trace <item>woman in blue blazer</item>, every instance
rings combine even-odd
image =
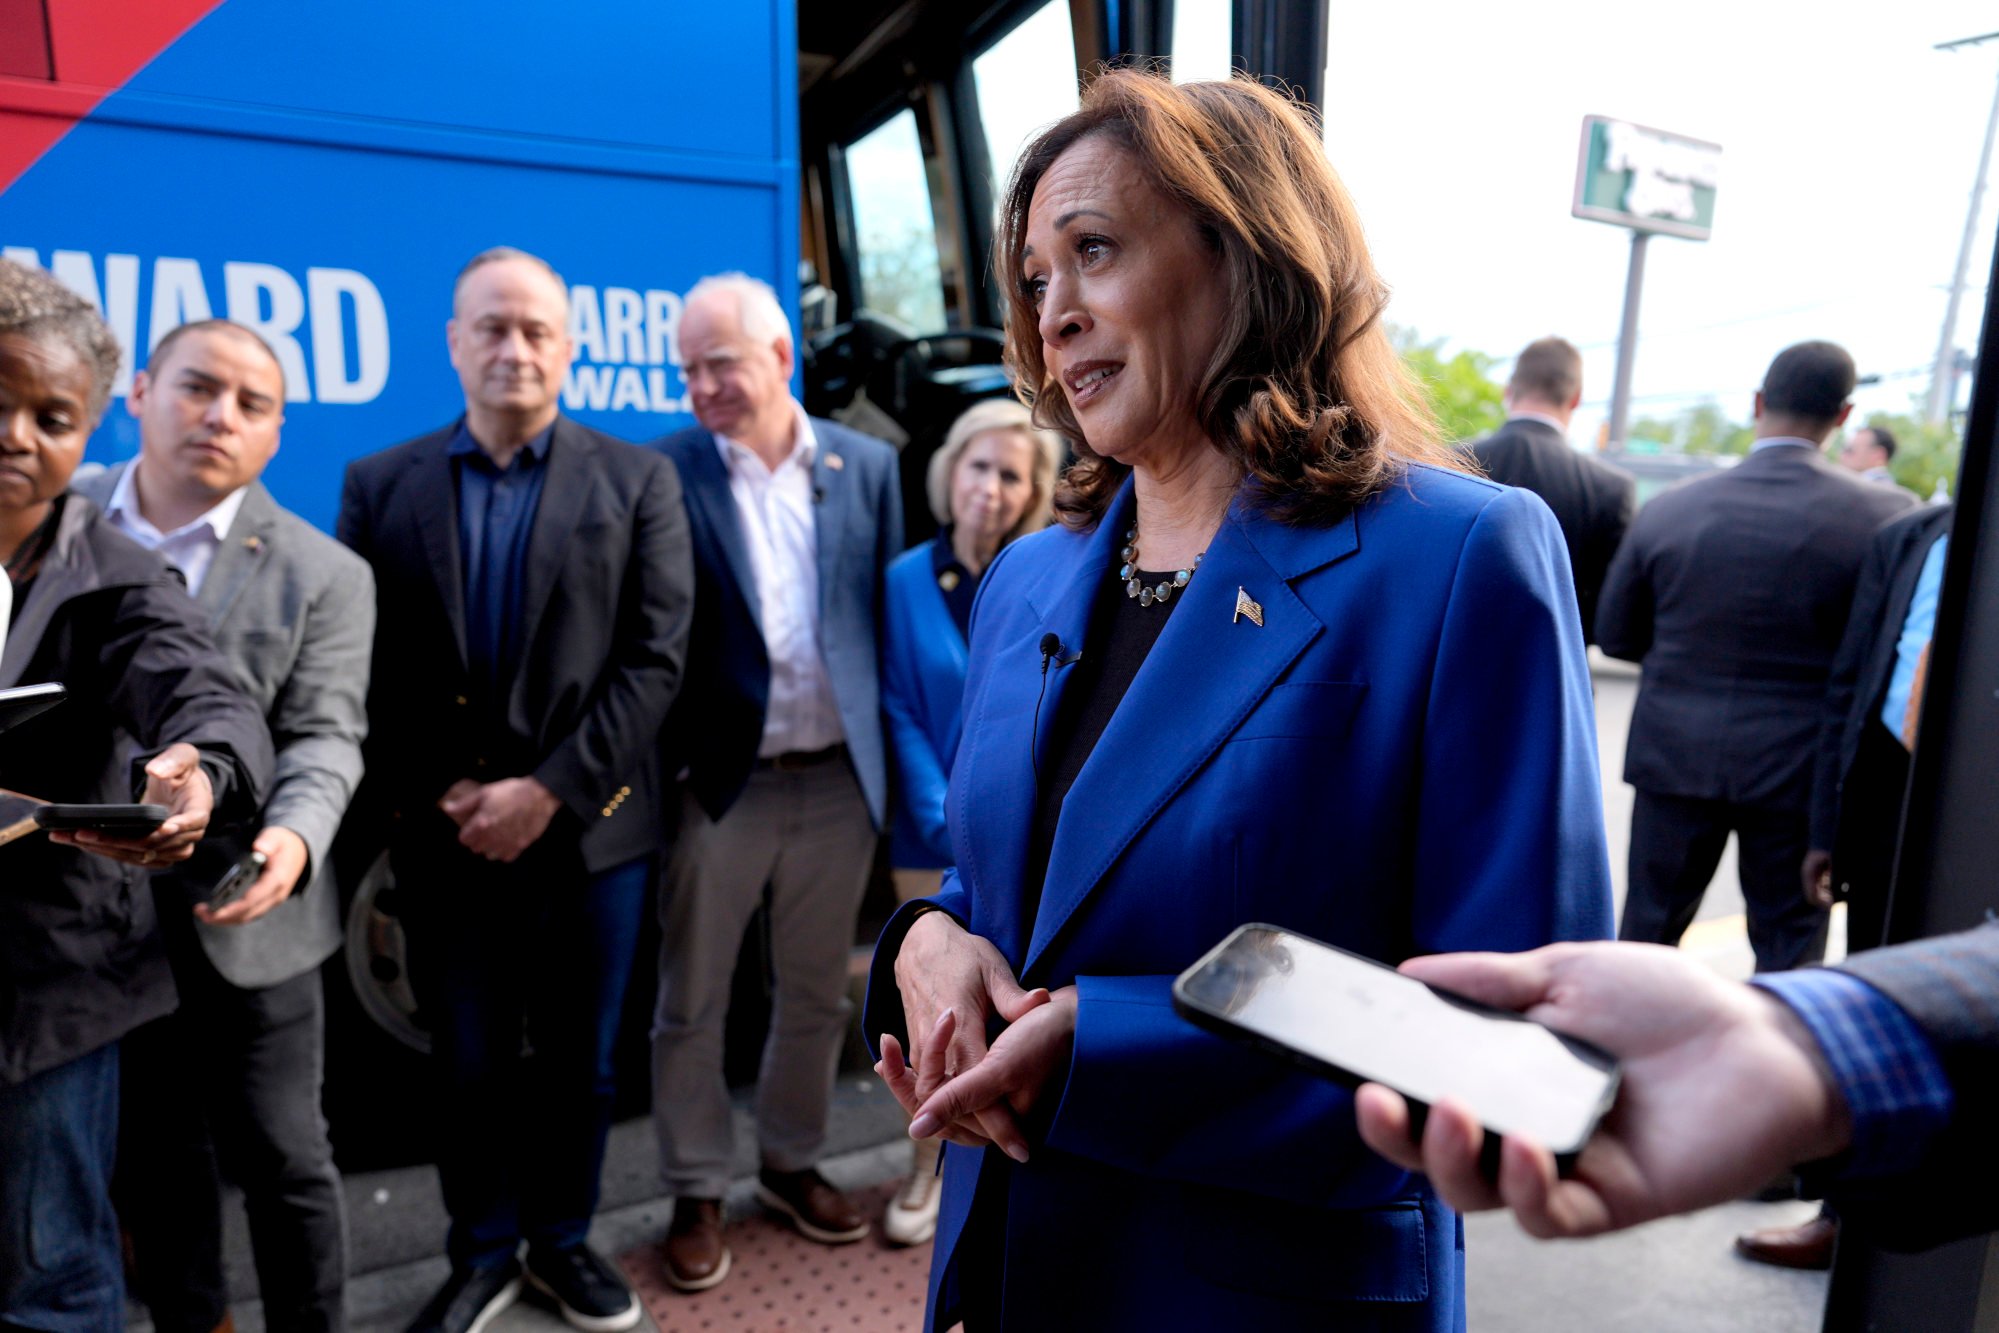
[[[901,908],[879,943],[865,1017],[889,1085],[916,1114],[911,1133],[948,1140],[928,1310],[931,1328],[1317,1328],[1444,1331],[1464,1327],[1462,1228],[1429,1187],[1361,1146],[1347,1091],[1185,1023],[1170,1003],[1171,979],[1240,922],[1266,920],[1386,961],[1452,948],[1510,950],[1608,932],[1610,893],[1586,660],[1562,536],[1539,499],[1468,476],[1440,444],[1378,318],[1385,301],[1352,207],[1303,114],[1281,95],[1250,82],[1186,84],[1123,70],[1099,77],[1078,110],[1027,147],[1003,206],[995,269],[1007,276],[1009,357],[1039,419],[1075,440],[1079,460],[1056,491],[1060,525],[1012,544],[986,574],[974,616],[963,727],[947,803],[954,864],[936,897]]]
[[[1004,544],[1046,525],[1063,446],[1054,434],[1035,427],[1027,408],[1010,398],[979,402],[959,416],[927,467],[927,496],[941,529],[936,537],[904,553],[887,567],[882,701],[896,774],[890,860],[900,901],[933,895],[951,857],[945,818],[945,788],[959,737],[971,606],[983,574]],[[883,1214],[884,1235],[895,1244],[920,1244],[934,1232],[939,1192],[936,1139],[919,1141],[911,1175]]]

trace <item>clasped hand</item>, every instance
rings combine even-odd
[[[907,1055],[895,1035],[882,1034],[876,1071],[912,1118],[912,1137],[939,1135],[965,1147],[997,1146],[1016,1161],[1027,1161],[1029,1150],[1019,1119],[1035,1110],[1067,1061],[1075,1030],[1076,995],[1073,986],[1054,992],[1020,987],[1002,954],[988,941],[966,931],[944,912],[928,912],[917,919],[905,936],[894,965],[912,1049]],[[996,1016],[1008,1025],[988,1048],[985,1038],[987,1019]]]
[[[467,778],[455,782],[440,799],[437,806],[460,827],[459,842],[470,851],[489,860],[508,863],[515,860],[544,834],[562,802],[534,777],[518,777],[482,784]]]

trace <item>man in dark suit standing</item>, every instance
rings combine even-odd
[[[453,1273],[411,1328],[466,1333],[512,1301],[522,1285],[518,1248],[526,1242],[526,1279],[554,1299],[571,1325],[601,1332],[635,1325],[640,1308],[612,1267],[587,1246],[614,1088],[612,1050],[660,836],[657,733],[681,683],[693,580],[679,480],[666,460],[560,417],[557,396],[572,355],[565,284],[543,259],[503,247],[475,256],[457,278],[448,341],[467,407],[457,424],[353,463],[346,476],[339,535],[374,566],[380,600],[370,704],[370,781],[361,804],[388,821],[391,864],[404,898],[414,984],[429,1021],[445,1109],[438,1150]],[[536,1067],[522,1070],[523,1025]]]
[[[1802,868],[1804,896],[1823,909],[1842,897],[1848,902],[1847,937],[1849,953],[1877,947],[1885,936],[1889,892],[1907,793],[1922,681],[1926,674],[1953,511],[1952,506],[1924,506],[1892,521],[1875,535],[1859,578],[1847,627],[1831,671],[1822,714],[1812,782],[1811,843]],[[1836,1234],[1836,1214],[1829,1208],[1801,1225],[1760,1229],[1737,1238],[1737,1248],[1748,1257],[1786,1267],[1822,1269],[1830,1266]]]
[[[689,685],[666,729],[667,772],[686,772],[676,796],[679,830],[662,893],[660,987],[654,1030],[654,1107],[665,1186],[678,1199],[666,1249],[668,1280],[685,1291],[710,1287],[726,1278],[731,1260],[721,1236],[720,1201],[730,1179],[734,1136],[722,1058],[731,975],[748,922],[768,892],[776,1000],[756,1097],[761,1199],[809,1238],[828,1244],[859,1240],[869,1229],[862,1211],[818,1174],[837,1056],[848,1023],[847,958],[886,802],[886,774],[877,676],[885,568],[902,546],[896,456],[887,444],[806,414],[790,394],[794,343],[783,309],[768,286],[738,273],[705,279],[688,292],[678,333],[683,371],[699,426],[659,442],[685,481],[698,580]]]
[[[1553,510],[1567,543],[1585,639],[1594,643],[1594,617],[1604,575],[1631,521],[1635,508],[1635,482],[1628,474],[1569,447],[1565,436],[1582,391],[1581,356],[1571,343],[1555,336],[1531,342],[1518,356],[1503,399],[1508,418],[1497,432],[1469,446],[1472,456],[1491,480],[1534,491]]]
[[[278,505],[257,478],[278,449],[286,386],[280,361],[254,332],[223,319],[179,326],[159,343],[133,385],[128,406],[140,424],[140,458],[72,485],[120,531],[179,568],[238,684],[266,717],[277,753],[276,777],[262,812],[252,822],[215,826],[186,863],[153,879],[159,922],[181,998],[180,1010],[128,1034],[122,1044],[122,1138],[116,1196],[133,1244],[137,1292],[161,1333],[209,1333],[230,1309],[222,1262],[222,1175],[243,1189],[266,1325],[273,1330],[337,1330],[344,1327],[345,1235],[340,1185],[320,1104],[324,1049],[324,1005],[318,967],[341,943],[338,892],[327,869],[328,850],[360,776],[375,603],[371,571],[355,554]],[[234,901],[211,906],[214,888],[252,850],[265,858],[259,873],[244,876]]]
[[[1774,360],[1755,399],[1756,444],[1738,466],[1673,487],[1641,510],[1610,568],[1598,610],[1597,631],[1605,653],[1644,665],[1627,748],[1625,779],[1637,788],[1630,841],[1629,881],[1620,938],[1675,944],[1691,922],[1732,830],[1738,836],[1742,886],[1758,970],[1786,969],[1822,956],[1826,913],[1798,893],[1798,872],[1807,848],[1811,774],[1826,683],[1869,543],[1878,526],[1914,503],[1906,493],[1861,481],[1823,459],[1822,444],[1847,416],[1856,376],[1851,356],[1832,343],[1808,342],[1788,348]]]

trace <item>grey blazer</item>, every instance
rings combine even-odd
[[[360,777],[375,612],[374,580],[366,561],[277,504],[261,482],[252,482],[197,597],[218,646],[243,689],[266,717],[278,758],[270,795],[259,821],[212,829],[184,866],[155,878],[163,910],[187,910],[204,896],[262,827],[276,825],[296,831],[311,854],[306,874],[289,899],[255,922],[239,926],[194,925],[203,948],[218,973],[240,988],[266,988],[315,968],[337,949],[342,938],[338,893],[329,870],[329,848]],[[73,490],[106,508],[126,465],[73,483]]]

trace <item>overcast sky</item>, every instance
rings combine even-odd
[[[1766,364],[1786,344],[1813,337],[1841,341],[1881,384],[1861,390],[1861,410],[1905,411],[1926,388],[1999,69],[1999,44],[1944,54],[1935,43],[1999,29],[1999,6],[1967,0],[1687,0],[1640,6],[1585,0],[1437,0],[1416,6],[1331,0],[1326,109],[1328,155],[1356,197],[1378,265],[1395,291],[1389,318],[1429,338],[1507,358],[1533,338],[1557,332],[1584,348],[1586,384],[1574,440],[1593,441],[1610,393],[1629,246],[1626,230],[1569,216],[1582,117],[1600,113],[1721,144],[1723,152],[1713,239],[1699,243],[1660,236],[1649,244],[1633,415],[1670,416],[1709,397],[1744,421]],[[974,65],[995,163],[1003,175],[1022,139],[1076,105],[1067,67],[1068,6],[1056,0]],[[853,163],[871,211],[929,218],[912,125],[882,135],[907,139],[907,148]],[[1177,0],[1175,76],[1212,77],[1225,69],[1228,0]],[[1976,237],[1957,342],[1974,350],[1999,211],[1999,190],[1989,190]]]
[[[1582,116],[1600,113],[1719,143],[1724,148],[1713,238],[1703,244],[1658,236],[1648,247],[1633,414],[1669,415],[1709,395],[1740,419],[1771,355],[1793,341],[1822,336],[1847,345],[1865,373],[1898,376],[1862,393],[1861,407],[1901,411],[1927,384],[1999,68],[1999,43],[1952,54],[1932,50],[1936,42],[1999,30],[1999,7],[1948,0],[1806,3],[1790,0],[1690,0],[1640,7],[1552,0],[1505,6],[1456,0],[1406,7],[1332,0],[1326,100],[1328,153],[1357,199],[1377,262],[1395,291],[1389,317],[1428,336],[1505,357],[1543,333],[1561,333],[1585,349],[1587,420],[1578,418],[1576,440],[1592,439],[1611,386],[1630,233],[1569,217]],[[1994,191],[1988,189],[1959,327],[1959,345],[1974,348],[1994,238]]]

